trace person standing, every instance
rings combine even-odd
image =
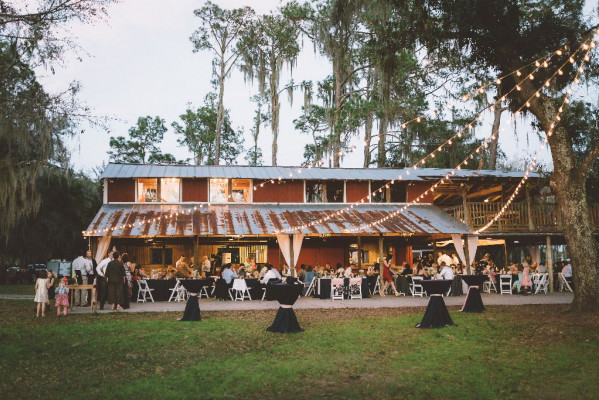
[[[92,253],[90,249],[86,253],[86,258],[90,261],[91,261],[92,266],[90,271],[88,271],[88,284],[95,285],[97,285],[96,278],[96,270],[97,264],[96,260],[92,257]],[[97,301],[97,296],[96,299],[92,299],[92,290],[88,288],[87,292],[87,296],[88,302],[89,304],[93,300]]]
[[[55,297],[55,286],[54,288],[55,280],[56,276],[55,276],[53,271],[48,269],[47,273],[48,285],[48,299],[47,303],[48,309],[51,309],[51,305],[50,300],[53,300]]]
[[[123,289],[123,301],[120,303],[123,309],[130,309],[130,300],[132,287],[131,266],[128,253],[123,253],[121,256],[121,262],[123,263],[124,267],[126,280]]]
[[[123,298],[125,279],[125,268],[123,264],[119,259],[120,255],[116,250],[113,254],[113,260],[109,262],[106,268],[106,275],[108,291],[107,292],[107,299],[108,303],[112,304],[112,310],[118,309],[120,311],[124,309],[119,305],[123,302]]]
[[[36,317],[40,317],[40,311],[42,317],[45,317],[45,313],[46,303],[48,300],[48,282],[47,275],[46,271],[42,271],[39,278],[37,278],[35,286],[35,296],[34,300],[37,304],[37,310]]]
[[[209,277],[211,273],[211,263],[209,259],[208,260],[208,256],[204,255],[203,258],[201,268],[201,270],[205,277]]]
[[[77,278],[77,284],[82,285],[88,285],[88,274],[93,267],[91,260],[91,251],[87,250],[85,255],[81,255],[74,260],[72,264],[72,268]],[[76,289],[75,293],[74,306],[87,306],[87,290]],[[85,256],[89,254],[89,258]]]
[[[106,300],[107,294],[107,283],[105,274],[108,263],[114,259],[112,257],[113,253],[112,251],[108,253],[108,256],[101,261],[96,268],[97,286],[99,307],[103,311]]]

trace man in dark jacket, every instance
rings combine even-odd
[[[108,295],[107,302],[112,304],[112,310],[118,309],[119,311],[124,309],[119,305],[123,302],[123,298],[125,279],[125,269],[124,265],[120,260],[120,255],[116,250],[113,254],[113,260],[109,262],[105,272],[108,286]]]

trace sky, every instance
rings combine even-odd
[[[78,81],[82,88],[78,98],[90,107],[96,116],[109,117],[108,131],[92,126],[81,127],[84,132],[69,140],[73,167],[86,171],[108,162],[109,136],[127,136],[128,129],[135,125],[138,117],[147,115],[164,117],[169,129],[161,146],[162,152],[174,154],[178,159],[190,158],[191,154],[178,144],[170,126],[185,110],[189,103],[196,107],[201,105],[206,94],[213,90],[210,81],[212,77],[211,54],[207,51],[194,54],[189,37],[199,25],[199,20],[192,12],[203,5],[203,1],[181,0],[166,2],[162,0],[124,0],[108,8],[108,20],[96,22],[92,25],[73,25],[70,29],[82,50],[67,53],[61,65],[54,65],[54,72],[39,70],[41,80],[50,92],[63,91],[71,81]],[[309,137],[293,130],[293,120],[301,114],[302,94],[297,90],[293,106],[289,102],[285,92],[281,96],[278,165],[300,165],[303,160],[304,145],[312,141]],[[250,131],[255,105],[248,100],[259,90],[244,80],[241,72],[235,69],[226,83],[224,100],[234,126],[243,128],[246,149],[252,145]],[[541,141],[529,130],[530,121],[518,120],[514,124],[505,113],[500,134],[500,146],[510,161],[516,162],[528,159],[538,150]],[[332,71],[328,60],[315,53],[309,40],[304,40],[305,46],[293,71],[286,69],[280,80],[282,86],[289,81],[322,80]],[[274,10],[280,4],[279,0],[244,1],[236,0],[216,0],[215,3],[224,8],[234,8],[249,4],[259,14]],[[363,163],[363,142],[357,137],[352,144],[358,148],[343,159],[341,167],[361,167]],[[271,163],[271,135],[269,125],[261,128],[259,145],[263,153],[264,166]],[[492,116],[488,113],[481,127],[476,130],[476,137],[484,138],[490,135]],[[550,167],[551,161],[548,151],[544,151],[539,159]],[[246,164],[243,152],[237,161],[240,165]],[[591,15],[596,15],[596,4]]]

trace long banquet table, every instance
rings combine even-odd
[[[322,299],[331,299],[331,278],[315,278],[313,279],[318,279],[315,292],[314,297]],[[369,282],[366,277],[362,277],[361,289],[362,293],[362,298],[370,298]],[[344,278],[344,285],[346,288],[349,287],[349,278]]]

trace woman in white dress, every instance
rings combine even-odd
[[[45,318],[45,312],[46,304],[48,301],[48,284],[47,273],[46,271],[42,271],[36,281],[35,288],[36,293],[34,300],[37,304],[37,311],[36,316],[39,317],[41,311],[41,316]]]

